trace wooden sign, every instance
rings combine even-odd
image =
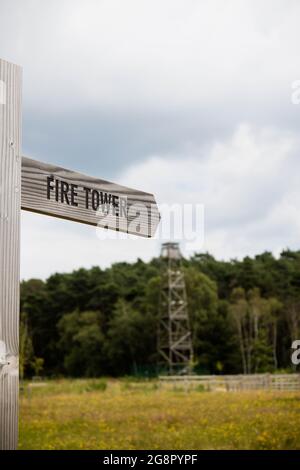
[[[132,189],[111,182],[80,174],[70,170],[22,157],[22,178],[21,205],[22,209],[69,220],[119,231],[145,237],[151,237],[155,234],[160,218],[156,202],[153,195],[145,192]]]
[[[100,179],[83,175],[66,169],[40,162],[21,156],[21,113],[22,71],[20,67],[0,59],[0,449],[16,449],[18,437],[18,398],[19,384],[18,379],[20,279],[20,215],[21,209],[145,237],[153,236],[160,219],[154,195],[132,189]]]

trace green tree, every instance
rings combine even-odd
[[[188,306],[192,330],[193,343],[195,359],[197,365],[196,370],[204,372],[218,373],[221,370],[226,370],[226,356],[228,352],[228,347],[232,347],[232,342],[229,338],[231,331],[231,327],[227,320],[227,311],[224,304],[221,306],[219,303],[216,283],[207,276],[199,271],[194,267],[185,268],[185,276],[187,288]]]
[[[81,376],[93,377],[100,375],[104,372],[103,348],[105,339],[101,327],[101,313],[92,311],[80,312],[77,310],[69,314],[65,314],[60,320],[58,324],[58,329],[60,333],[60,341],[59,346],[64,358],[63,364],[67,374],[74,377]]]
[[[139,365],[148,364],[150,355],[155,353],[156,340],[154,344],[152,340],[156,338],[156,323],[154,318],[150,315],[145,314],[143,315],[132,307],[129,302],[123,299],[119,299],[114,308],[107,335],[107,343],[106,350],[111,370],[115,373],[137,373]]]
[[[235,288],[232,292],[230,310],[232,318],[235,324],[240,346],[241,359],[244,373],[251,373],[264,372],[277,367],[277,330],[278,314],[282,307],[281,303],[275,298],[266,299],[262,298],[258,288],[253,288],[246,294],[244,288]]]
[[[32,341],[29,331],[27,318],[25,313],[22,313],[20,319],[19,343],[19,365],[20,379],[24,381],[25,374],[30,366],[34,358],[34,355]]]

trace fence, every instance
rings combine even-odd
[[[186,391],[199,389],[209,391],[244,391],[248,390],[289,391],[300,391],[300,374],[293,373],[295,374],[260,374],[238,375],[228,375],[218,376],[214,375],[202,376],[198,375],[182,376],[159,376],[160,386],[164,388],[183,389]]]

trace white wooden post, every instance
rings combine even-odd
[[[18,435],[18,393],[19,385],[18,380],[19,302],[20,242],[20,201],[21,191],[20,184],[21,162],[21,94],[22,72],[20,67],[0,59],[0,450],[16,448]]]

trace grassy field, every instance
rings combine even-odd
[[[21,394],[20,405],[20,432],[19,449],[200,449],[300,449],[300,394],[289,392],[207,392],[195,391],[186,393],[182,390],[161,390],[155,382],[135,382],[127,380],[62,380],[31,384],[26,384]]]

